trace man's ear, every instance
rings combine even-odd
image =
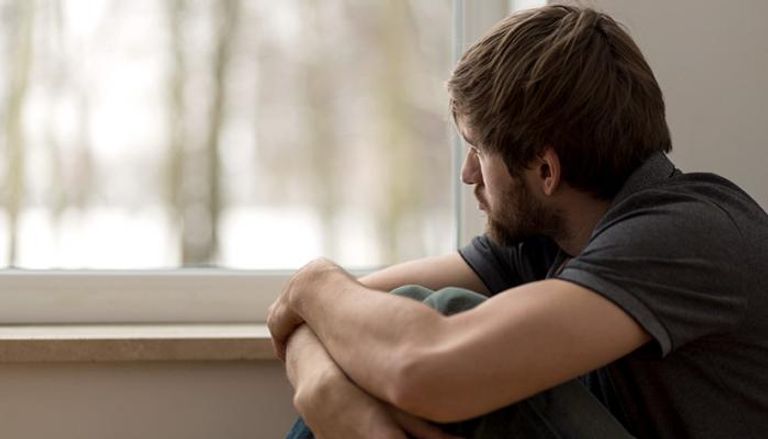
[[[544,195],[550,196],[554,194],[560,186],[561,182],[561,174],[562,170],[558,154],[556,152],[551,146],[546,146],[539,156],[538,169],[538,177],[541,189]]]

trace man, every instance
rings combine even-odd
[[[329,261],[315,261],[298,272],[270,309],[269,324],[277,351],[296,390],[295,405],[316,437],[446,437],[446,432],[471,437],[764,437],[768,429],[768,216],[748,195],[726,179],[710,174],[680,172],[665,155],[671,148],[661,92],[651,71],[634,42],[610,17],[587,8],[549,6],[513,14],[498,24],[464,54],[448,83],[453,119],[469,147],[460,178],[473,187],[480,207],[488,216],[488,231],[457,254],[404,263],[357,280]],[[422,285],[381,294],[407,284]],[[485,301],[465,289],[489,296]]]

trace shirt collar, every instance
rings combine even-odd
[[[632,173],[613,200],[612,204],[616,204],[633,194],[667,179],[676,173],[677,170],[674,165],[665,154],[661,152],[657,152],[651,156],[637,169]]]

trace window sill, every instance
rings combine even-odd
[[[244,360],[274,360],[269,333],[264,324],[114,324],[94,325],[12,325],[0,326],[0,363],[37,362],[115,362],[138,361],[221,361]]]

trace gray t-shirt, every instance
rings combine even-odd
[[[581,378],[633,435],[643,438],[768,438],[768,215],[745,193],[729,181],[712,174],[679,172],[664,154],[656,154],[632,174],[595,229],[583,252],[569,259],[552,241],[542,237],[532,238],[508,248],[501,248],[482,235],[459,252],[493,293],[549,276],[582,285],[609,299],[629,314],[651,335],[654,341],[618,360]]]

